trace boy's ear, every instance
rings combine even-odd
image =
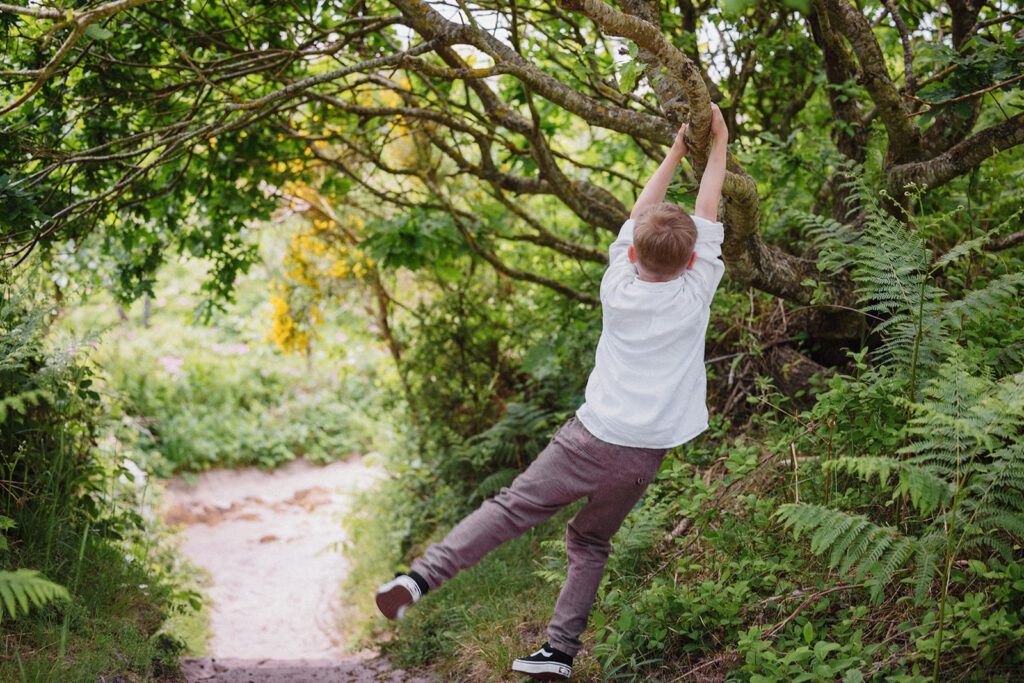
[[[636,258],[635,249],[633,244],[628,245],[628,251],[627,253],[630,263],[635,263],[637,259]]]
[[[686,267],[688,269],[692,269],[693,265],[694,266],[697,255],[695,251],[694,250],[691,254],[689,261]]]

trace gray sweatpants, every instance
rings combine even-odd
[[[511,483],[456,525],[441,542],[431,545],[420,559],[413,562],[411,569],[423,576],[433,591],[460,570],[475,565],[491,550],[540,523],[571,502],[585,496],[589,500],[567,524],[568,576],[558,598],[548,630],[548,641],[554,647],[575,657],[581,646],[580,637],[586,625],[611,547],[610,540],[656,474],[667,449],[620,446],[603,441],[592,435],[574,415],[560,429],[534,462]]]

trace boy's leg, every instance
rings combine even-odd
[[[569,442],[573,434],[568,428],[576,419],[571,417],[529,467],[518,476],[509,487],[503,487],[498,495],[485,501],[480,507],[457,524],[441,542],[431,545],[421,558],[412,563],[411,570],[423,577],[431,590],[436,589],[460,570],[475,565],[492,549],[544,521],[564,506],[587,493],[584,481],[577,472],[578,465],[573,465],[570,460],[573,456]]]
[[[568,576],[558,598],[548,630],[548,642],[555,648],[572,656],[577,654],[581,646],[580,637],[586,626],[611,548],[610,540],[649,485],[660,467],[662,457],[648,449],[633,449],[620,447],[621,451],[614,453],[604,483],[592,493],[588,502],[567,524],[567,544]]]

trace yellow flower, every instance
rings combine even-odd
[[[294,319],[292,318],[287,300],[283,297],[274,295],[270,300],[274,310],[271,330],[267,336],[283,351],[301,352],[307,348],[310,338],[309,332],[298,329]]]

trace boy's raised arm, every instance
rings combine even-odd
[[[669,185],[681,160],[688,153],[685,140],[686,123],[679,130],[675,140],[664,160],[649,180],[638,198],[630,214],[630,219],[635,219],[646,207],[663,202]]]
[[[712,104],[712,118],[711,129],[712,139],[708,162],[702,177],[695,205],[695,215],[716,223],[726,167],[728,132],[722,113],[717,105]]]

